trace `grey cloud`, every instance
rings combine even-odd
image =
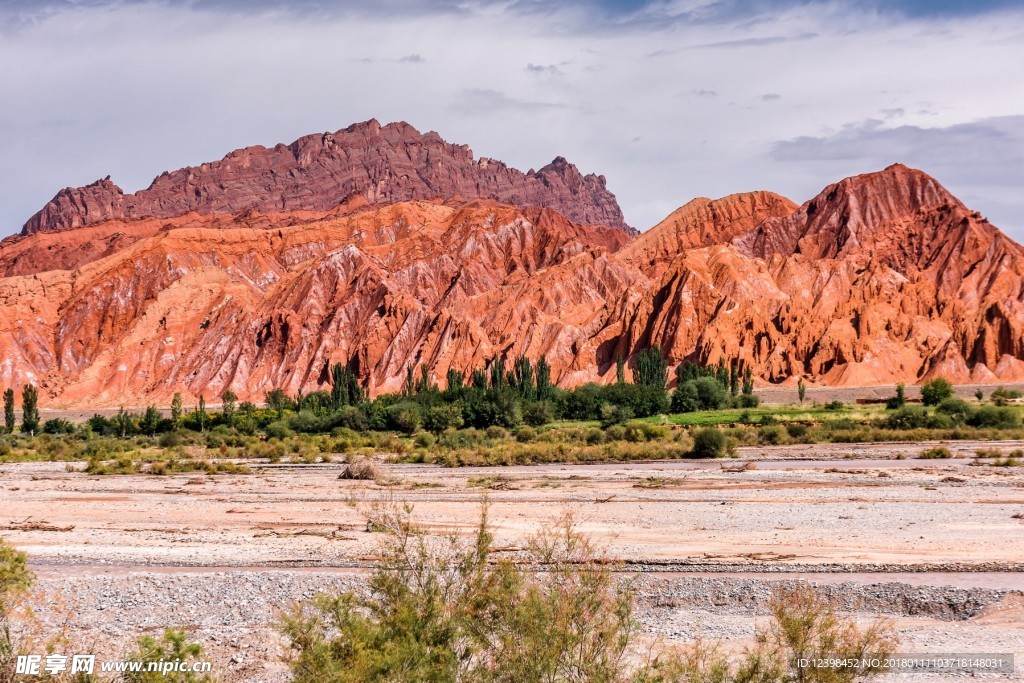
[[[709,89],[697,89],[690,92],[697,97],[708,98],[712,98],[717,97],[718,94],[717,91]]]
[[[427,61],[419,54],[411,54],[402,57],[398,59],[398,62],[403,63],[408,63],[417,64],[424,63]]]
[[[535,75],[546,76],[550,76],[561,75],[561,71],[558,66],[553,64],[549,65],[544,65],[529,63],[526,67],[527,72]]]
[[[496,90],[479,88],[462,89],[460,99],[452,105],[452,108],[462,113],[475,114],[493,113],[499,111],[506,110],[533,111],[564,108],[562,104],[548,102],[527,100],[514,98]]]
[[[753,37],[742,39],[722,41],[701,44],[693,47],[701,49],[734,48],[755,47],[760,47],[785,43],[810,40],[818,37],[818,33],[803,33],[792,36],[779,36]]]
[[[760,96],[761,101],[766,102],[778,101],[782,97],[776,93],[765,93]]]

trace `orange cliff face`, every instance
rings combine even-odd
[[[940,374],[956,382],[1020,381],[1024,374],[1024,250],[922,172],[898,165],[876,173],[850,178],[830,187],[792,213],[765,218],[753,230],[735,235],[725,244],[680,252],[669,266],[656,273],[658,280],[632,324],[622,349],[650,343],[661,344],[671,358],[695,357],[706,362],[738,358],[764,380],[779,383],[802,375],[822,384],[856,386],[922,381]],[[624,254],[641,242],[641,237],[624,250]]]
[[[741,359],[762,382],[795,381],[796,376],[832,386],[912,383],[940,373],[960,383],[1024,380],[1024,250],[920,172],[899,166],[834,184],[801,207],[767,191],[690,202],[653,229],[629,242],[622,229],[577,224],[553,209],[520,208],[488,199],[373,203],[359,195],[328,209],[205,214],[97,222],[86,227],[14,237],[0,245],[0,385],[39,384],[49,405],[92,407],[166,403],[174,392],[214,400],[226,388],[258,402],[271,387],[308,391],[326,388],[331,363],[352,363],[372,393],[400,390],[408,366],[426,365],[441,384],[449,368],[465,372],[498,357],[546,357],[560,386],[614,380],[614,361],[658,343],[672,361]]]
[[[554,378],[570,383],[589,378],[595,334],[607,324],[606,300],[624,295],[640,274],[616,262],[610,252],[621,246],[621,231],[577,226],[549,209],[519,209],[491,202],[477,201],[453,207],[434,202],[406,202],[334,215],[293,217],[292,225],[249,227],[268,219],[251,213],[234,221],[195,216],[178,218],[155,229],[151,221],[110,223],[60,234],[71,244],[123,234],[128,247],[83,258],[73,270],[39,270],[0,277],[0,353],[6,361],[0,368],[0,384],[39,383],[52,398],[50,405],[137,405],[168,400],[175,391],[212,398],[231,386],[241,398],[259,399],[272,387],[309,391],[325,384],[330,364],[354,362],[373,392],[398,391],[407,365],[425,363],[441,378],[450,366],[466,370],[501,354],[546,355],[556,367]],[[38,252],[51,246],[44,235],[32,235],[0,246],[0,264],[38,263]],[[61,251],[57,264],[65,265],[69,257]]]

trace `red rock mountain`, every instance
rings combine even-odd
[[[916,382],[941,372],[957,382],[1024,380],[1024,250],[923,173],[895,165],[881,172],[843,180],[800,207],[765,191],[691,202],[627,245],[622,230],[573,222],[554,209],[522,208],[490,200],[419,200],[376,205],[359,196],[326,210],[256,211],[100,221],[87,227],[8,238],[0,247],[0,385],[41,384],[50,405],[111,406],[166,402],[174,391],[210,399],[229,386],[241,397],[258,399],[273,386],[306,391],[326,387],[328,365],[352,361],[373,393],[399,389],[407,366],[425,364],[441,382],[449,367],[467,371],[499,356],[546,356],[560,385],[613,380],[615,359],[659,343],[672,361],[740,358],[764,382],[794,382],[797,375],[818,383],[848,386]]]
[[[583,175],[561,156],[539,170],[523,173],[491,158],[475,159],[469,147],[446,143],[436,132],[421,133],[403,121],[382,126],[374,119],[339,131],[302,137],[289,145],[279,144],[270,149],[258,146],[237,150],[218,161],[162,174],[146,189],[129,195],[107,178],[80,188],[65,188],[25,223],[21,234],[76,228],[111,220],[176,217],[193,211],[201,215],[303,210],[323,211],[333,208],[355,192],[374,204],[388,204],[411,200],[458,197],[463,200],[486,198],[521,207],[552,207],[575,222],[613,227],[633,234],[603,176]]]

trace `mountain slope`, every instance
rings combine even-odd
[[[82,188],[65,188],[24,224],[22,235],[93,225],[106,220],[177,217],[193,212],[204,215],[305,210],[321,211],[333,208],[355,192],[374,205],[414,200],[486,198],[521,207],[551,207],[578,223],[609,226],[633,235],[612,193],[607,191],[604,176],[582,175],[575,166],[560,157],[538,171],[524,173],[489,158],[474,159],[472,151],[464,145],[448,144],[435,132],[421,133],[403,121],[382,126],[374,119],[336,132],[304,136],[289,145],[280,144],[270,149],[258,146],[233,151],[221,160],[160,175],[144,190],[128,195],[107,178]]]
[[[575,223],[553,209],[521,208],[489,200],[373,203],[358,195],[328,210],[248,211],[231,215],[190,213],[166,219],[110,220],[58,233],[42,232],[3,241],[0,251],[0,385],[41,384],[51,405],[114,406],[166,401],[175,391],[212,398],[229,386],[242,398],[258,399],[271,387],[308,391],[325,387],[330,363],[352,363],[372,393],[399,390],[408,366],[426,365],[436,382],[451,368],[466,371],[498,357],[546,356],[560,385],[613,381],[615,361],[658,343],[672,362],[739,360],[762,382],[795,382],[798,375],[823,384],[847,386],[917,382],[940,373],[962,383],[1024,380],[1024,250],[922,172],[896,166],[836,183],[800,207],[767,191],[692,201],[628,245],[622,230]]]

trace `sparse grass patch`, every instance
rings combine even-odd
[[[640,480],[632,486],[635,488],[646,489],[659,489],[683,484],[685,480],[681,478],[651,476]]]
[[[948,459],[952,458],[952,454],[950,450],[943,446],[936,446],[920,452],[917,457],[919,459]]]

